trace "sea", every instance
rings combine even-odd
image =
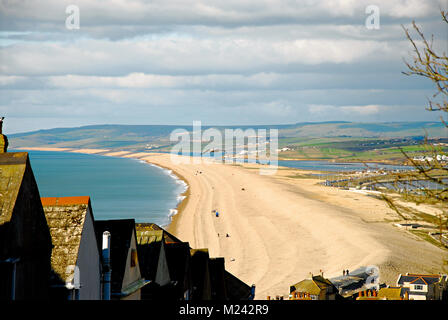
[[[41,197],[82,196],[90,196],[94,216],[96,220],[111,219],[126,219],[133,218],[138,222],[151,222],[166,227],[171,221],[172,216],[177,213],[176,208],[183,198],[182,194],[186,191],[187,187],[184,181],[179,179],[169,170],[134,159],[113,157],[65,152],[33,151],[22,150],[29,152],[30,162],[37,182]]]
[[[189,187],[169,170],[153,165],[141,160],[135,159],[66,152],[38,151],[21,150],[29,152],[31,164],[39,189],[41,197],[84,196],[90,196],[95,219],[126,219],[133,218],[138,222],[151,222],[166,227],[177,212],[177,206],[184,199],[183,194]],[[277,165],[308,170],[335,171],[339,172],[361,170],[366,170],[366,163],[336,163],[324,161],[279,161]],[[368,164],[369,169],[381,169],[393,170],[401,169],[405,167],[379,164]]]

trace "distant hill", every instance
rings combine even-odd
[[[130,150],[143,150],[150,146],[156,149],[164,149],[173,143],[169,141],[170,132],[180,128],[191,131],[193,126],[155,125],[94,125],[72,128],[57,128],[9,135],[10,148],[43,147],[100,148]],[[263,128],[272,128],[279,129],[279,138],[354,137],[392,138],[415,137],[422,137],[427,133],[430,138],[448,138],[448,131],[441,122],[399,122],[377,123],[342,122],[313,122],[284,125],[252,126],[213,126],[220,130],[227,128],[233,129],[240,128],[244,130],[248,128],[258,129]],[[203,126],[203,130],[210,128]]]

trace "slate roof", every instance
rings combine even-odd
[[[163,238],[163,230],[157,230],[145,231],[143,234],[137,230],[138,253],[140,264],[140,269],[142,277],[148,280],[155,280],[156,275],[162,242]]]
[[[184,279],[188,274],[189,265],[190,261],[190,249],[188,241],[183,243],[170,243],[166,244],[165,249],[168,266],[171,279],[177,281],[184,281]]]
[[[208,249],[190,249],[191,259],[192,284],[195,289],[192,293],[192,298],[198,300],[205,300],[210,299],[211,292],[210,291],[210,282],[209,265],[208,267],[209,259],[209,253]]]
[[[1,153],[0,156],[0,225],[8,222],[11,220],[12,214],[22,182],[26,167],[31,165],[29,163],[28,153],[24,152],[19,152],[17,153]]]
[[[209,264],[211,284],[212,296],[212,300],[227,300],[225,281],[225,262],[224,258],[220,257],[220,258],[209,258]]]
[[[138,240],[140,245],[140,243],[146,243],[150,240],[145,237],[149,235],[152,236],[155,234],[150,232],[154,231],[163,231],[163,236],[165,240],[165,243],[181,243],[182,241],[177,238],[173,235],[168,232],[164,229],[154,223],[136,223],[137,240]]]
[[[111,240],[110,249],[112,274],[111,279],[111,289],[112,293],[121,293],[123,281],[125,271],[128,253],[131,245],[132,234],[135,229],[135,219],[119,219],[117,220],[101,220],[95,221],[95,230],[98,244],[102,244],[102,235],[104,231],[109,231],[111,234]]]
[[[321,291],[322,290],[327,289],[325,288],[334,286],[329,280],[319,275],[318,276],[314,276],[313,275],[311,279],[305,279],[292,286],[291,285],[290,292],[291,292],[295,291],[304,293],[308,293],[314,295],[319,295]]]
[[[405,289],[401,287],[390,287],[388,288],[380,288],[377,295],[378,299],[397,300],[401,300],[402,297],[404,297],[404,292],[406,291],[402,289]]]
[[[226,298],[230,300],[250,300],[252,292],[251,291],[251,287],[249,286],[226,270],[224,270],[224,276],[226,292]]]
[[[397,282],[400,285],[404,285],[405,282],[413,284],[417,284],[428,285],[439,282],[440,278],[440,275],[434,275],[436,274],[431,275],[415,274],[407,274],[405,275],[400,275],[400,276]]]
[[[53,247],[51,259],[51,265],[53,270],[63,282],[71,281],[75,269],[67,267],[76,265],[83,230],[87,212],[90,206],[90,197],[58,197],[56,198],[41,198],[47,222],[51,235]]]

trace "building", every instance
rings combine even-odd
[[[205,249],[191,249],[190,252],[191,256],[192,276],[192,293],[191,291],[192,300],[211,300],[212,295],[211,282],[209,270],[209,254],[208,249],[204,248]]]
[[[355,294],[357,295],[356,300],[408,300],[408,289],[400,287],[392,287],[388,286],[386,287],[381,287],[378,291],[374,289],[364,290]]]
[[[290,300],[336,300],[338,294],[338,290],[332,283],[332,282],[320,275],[315,276],[311,274],[309,279],[305,279],[290,287]]]
[[[52,273],[51,289],[50,291],[52,299],[76,300],[101,300],[101,258],[94,227],[94,219],[91,206],[90,198],[86,196],[82,197],[70,197],[42,198],[42,203],[52,239],[53,247],[51,258]]]
[[[142,275],[148,280],[152,280],[151,284],[142,289],[143,299],[183,300],[190,300],[192,287],[191,284],[191,268],[190,247],[188,242],[183,242],[168,232],[157,225],[152,223],[138,223],[136,225],[139,255],[142,257],[140,261],[141,263]]]
[[[221,257],[217,258],[209,258],[209,270],[211,286],[211,299],[215,301],[219,301],[228,300],[227,294],[225,262],[224,258]]]
[[[138,255],[136,232],[134,219],[120,219],[118,220],[99,220],[95,221],[95,230],[98,244],[102,243],[103,233],[107,230],[110,234],[110,250],[111,272],[111,296],[112,300],[141,300],[141,289],[149,283],[141,276],[140,265]]]
[[[28,153],[23,152],[17,153],[3,153],[3,148],[0,152],[0,273],[0,300],[48,299],[48,286],[50,271],[50,261],[52,245],[51,238],[40,199],[39,192],[30,163]]]
[[[399,287],[388,287],[390,286],[386,287],[380,288],[377,294],[378,299],[383,300],[408,300],[409,298],[409,294],[408,290],[405,289],[407,288]]]
[[[148,223],[137,223],[136,227],[141,271],[146,280],[152,280],[150,284],[142,288],[142,299],[157,300],[226,300],[244,300],[253,299],[255,292],[255,286],[250,287],[240,280],[225,270],[224,258],[210,258],[207,249],[191,249],[188,242],[183,242],[156,224]]]
[[[444,294],[446,294],[448,283],[448,276],[435,274],[430,275],[418,274],[412,274],[406,273],[406,275],[400,274],[397,281],[397,286],[408,289],[408,295],[410,300],[441,300],[444,298]]]
[[[2,126],[3,128],[3,123],[4,117],[0,117],[0,153],[5,153],[7,152],[8,144],[8,139],[6,135],[3,135],[2,130],[3,132]]]

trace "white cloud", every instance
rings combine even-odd
[[[323,105],[308,105],[308,111],[312,114],[320,114],[318,115],[335,113],[349,115],[354,116],[352,115],[367,116],[377,114],[382,110],[390,108],[390,106],[375,105],[353,106],[345,106]]]
[[[343,119],[358,120],[384,120],[397,115],[396,110],[407,108],[406,118],[422,119],[426,97],[433,93],[430,82],[401,75],[404,68],[402,57],[408,57],[411,49],[400,25],[415,20],[424,24],[425,33],[437,32],[439,25],[438,7],[446,4],[439,0],[379,0],[373,3],[369,0],[305,0],[301,1],[247,0],[190,0],[116,0],[107,2],[91,0],[46,0],[38,1],[0,0],[0,113],[15,119],[59,119],[57,123],[66,124],[73,110],[91,123],[113,122],[118,117],[127,123],[187,123],[195,118],[212,123],[270,123]],[[70,4],[78,5],[81,13],[81,29],[76,31],[65,30],[65,7]],[[365,7],[371,4],[379,5],[381,12],[381,30],[372,31],[365,28]],[[436,46],[444,49],[446,41]]]

